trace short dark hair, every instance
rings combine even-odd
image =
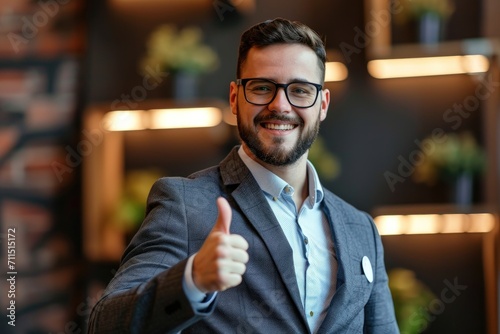
[[[255,25],[251,27],[242,34],[239,47],[237,69],[237,77],[240,78],[242,64],[246,61],[249,50],[253,47],[263,47],[278,44],[302,44],[312,49],[318,57],[318,64],[322,73],[322,84],[324,79],[325,70],[326,54],[325,45],[323,41],[316,32],[303,23],[296,21],[291,21],[280,17],[275,19],[266,21]]]

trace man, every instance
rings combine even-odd
[[[100,333],[295,333],[398,333],[384,262],[381,240],[370,217],[349,205],[322,187],[312,164],[307,160],[308,150],[318,134],[320,122],[326,118],[331,92],[323,88],[326,58],[324,45],[316,33],[303,24],[282,19],[276,19],[253,26],[242,35],[238,58],[237,81],[230,84],[230,107],[237,118],[242,144],[234,149],[219,165],[184,178],[162,178],[155,183],[149,195],[146,220],[124,253],[120,269],[93,310],[89,324],[89,332]]]

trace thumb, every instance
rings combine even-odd
[[[230,234],[230,229],[232,214],[231,208],[229,204],[225,198],[219,197],[217,200],[218,216],[217,220],[212,230],[213,231],[217,231],[222,232],[226,234]]]

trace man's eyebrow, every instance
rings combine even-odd
[[[307,79],[299,77],[296,77],[291,79],[286,82],[278,82],[280,81],[273,79],[275,78],[265,77],[256,77],[253,79],[268,80],[269,80],[276,83],[283,83],[283,84],[295,82],[314,82]]]

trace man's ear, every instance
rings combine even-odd
[[[320,114],[320,120],[322,121],[326,118],[330,101],[330,91],[327,89],[323,89],[321,93],[321,97]]]
[[[237,110],[238,88],[239,88],[237,84],[233,81],[230,85],[230,91],[229,98],[230,106],[232,114],[236,115],[237,114]]]

